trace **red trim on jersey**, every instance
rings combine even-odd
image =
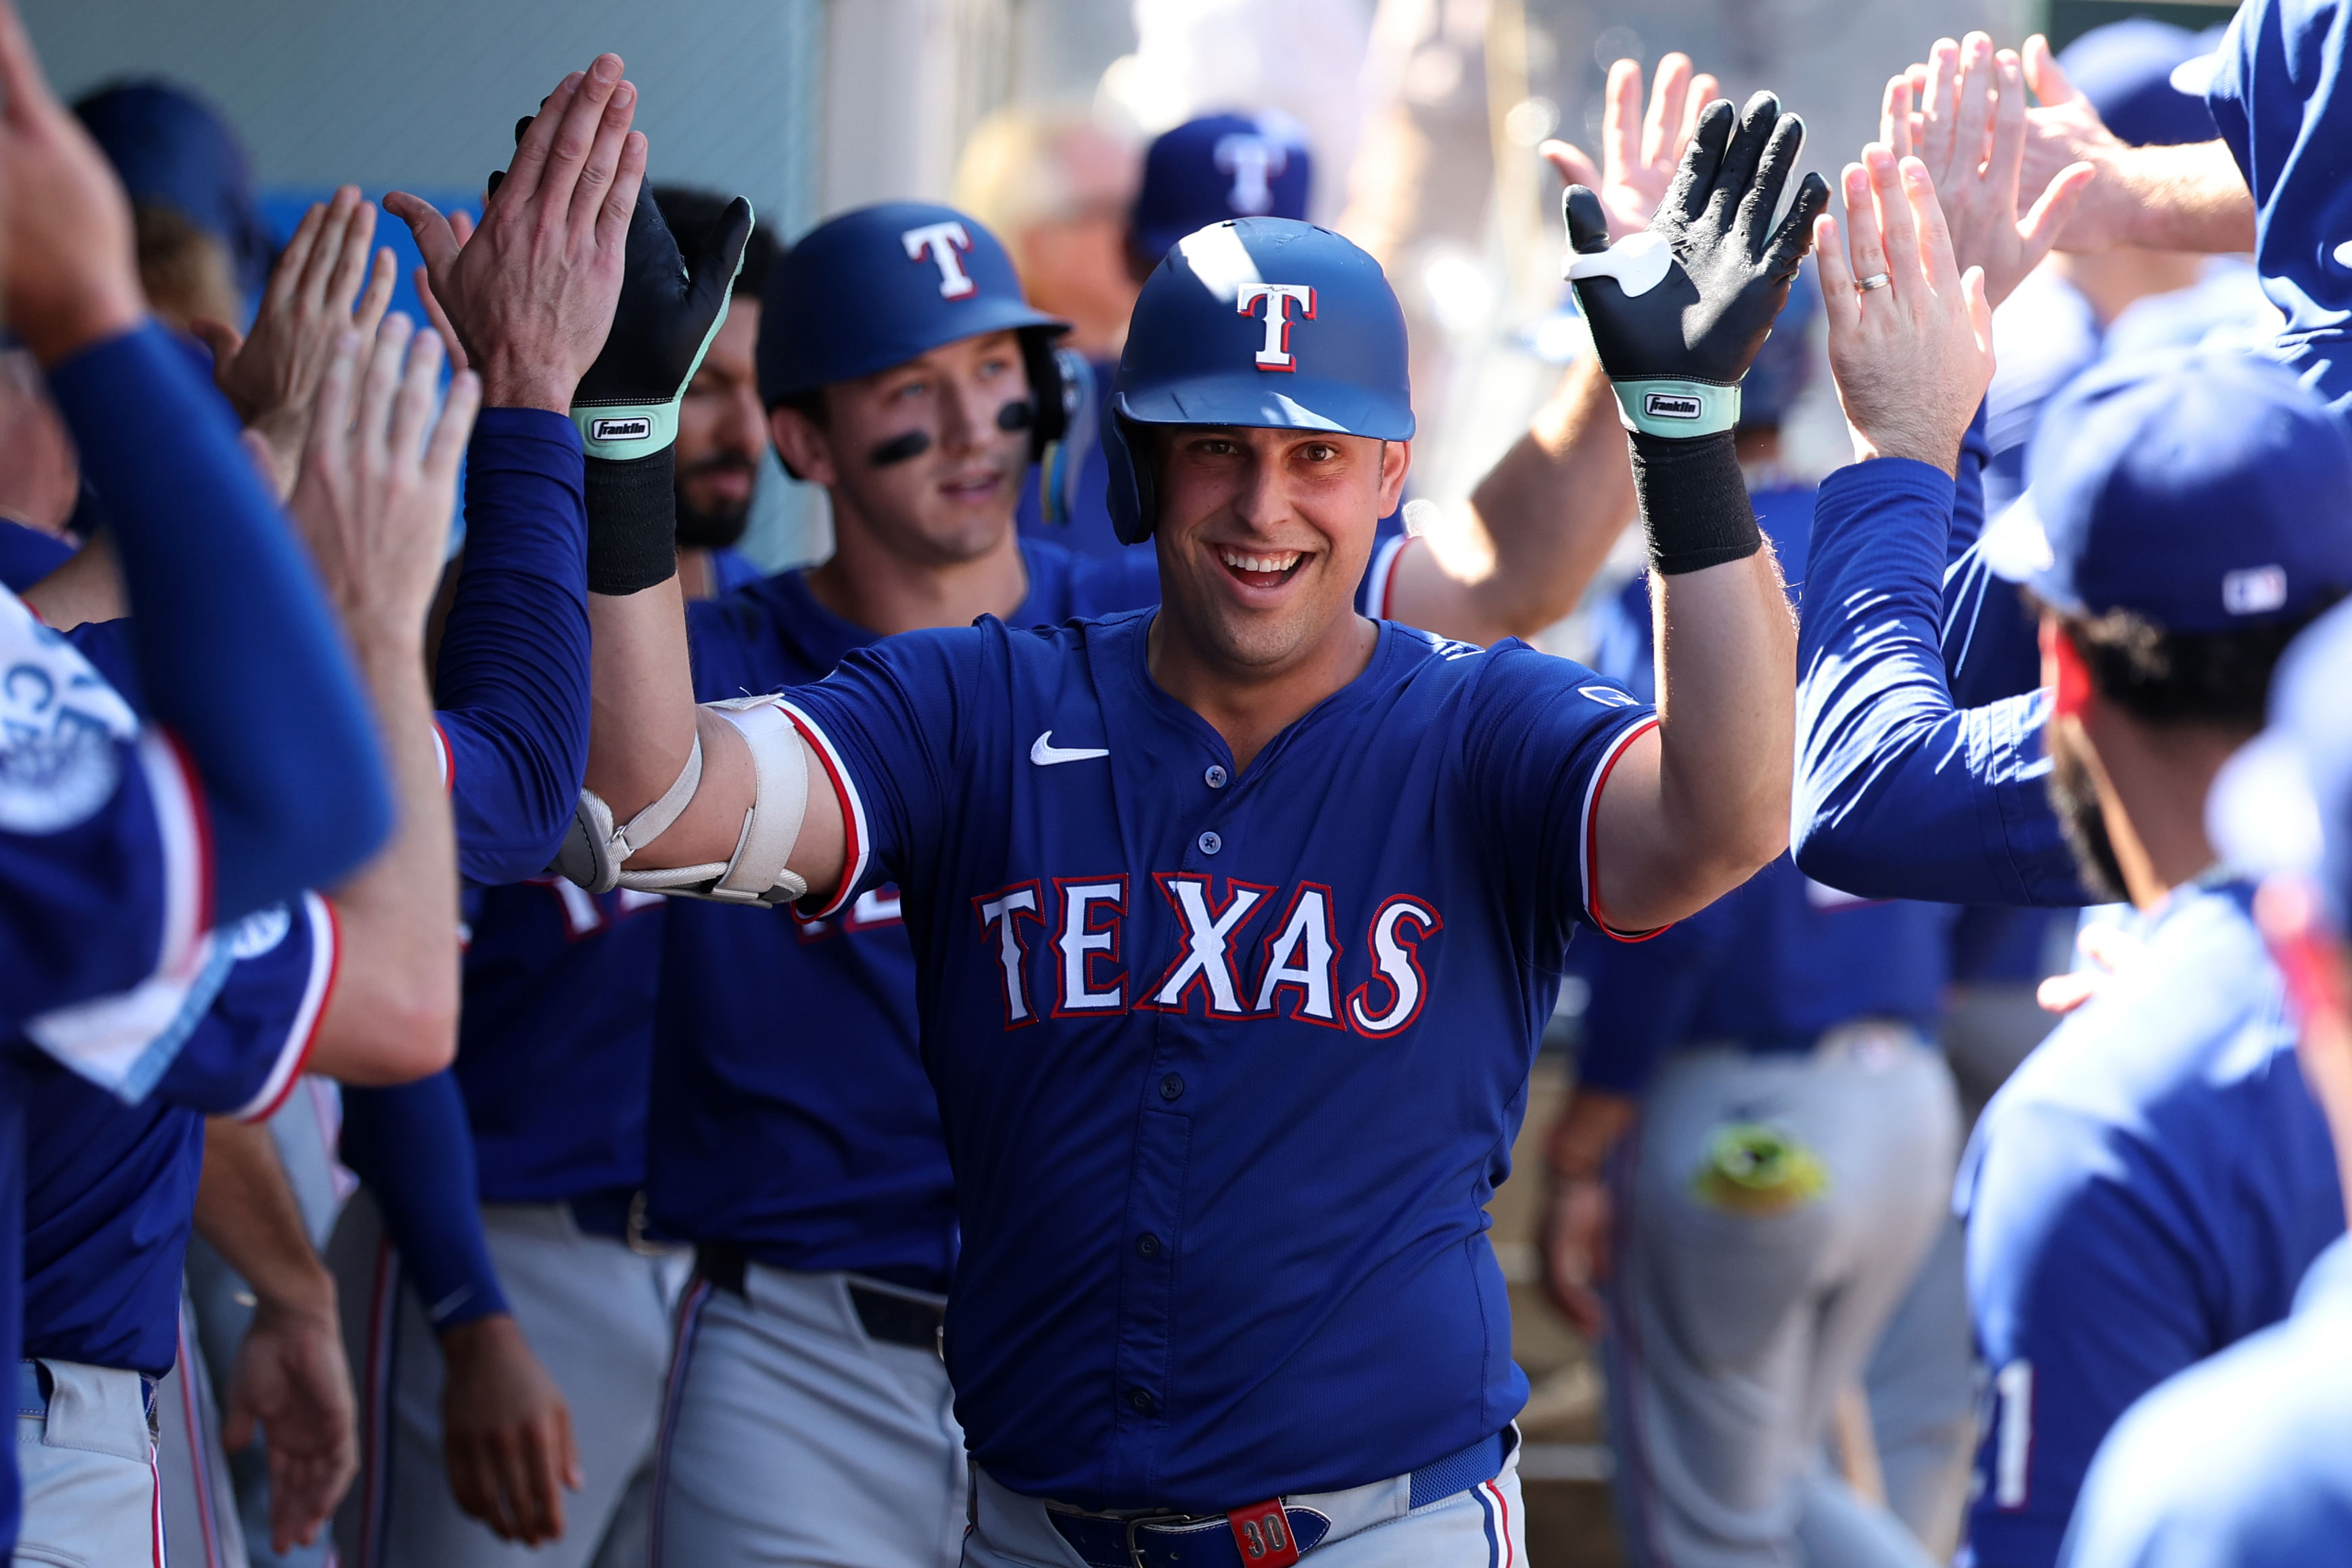
[[[1367,609],[1373,619],[1391,619],[1391,606],[1396,568],[1406,549],[1415,542],[1413,536],[1406,535],[1385,541],[1376,552],[1370,569],[1370,591],[1367,595]]]
[[[1287,1019],[1347,1032],[1347,994],[1341,989],[1338,968],[1346,950],[1339,936],[1337,898],[1329,885],[1304,881],[1297,885],[1280,917],[1267,925],[1262,939],[1255,984],[1244,1004],[1253,1019],[1282,1018],[1281,1003],[1284,991],[1295,992]],[[1266,978],[1273,973],[1275,945],[1286,932],[1309,891],[1321,894],[1325,915],[1325,936],[1331,949],[1327,964],[1327,990],[1334,1015],[1328,1019],[1318,1019],[1303,1010],[1311,995],[1311,988],[1302,980],[1286,979],[1277,983],[1266,996],[1265,1009],[1258,1009],[1255,991],[1265,989]]]
[[[1622,931],[1610,925],[1601,904],[1597,828],[1599,802],[1612,772],[1633,741],[1659,726],[1654,716],[1631,726],[1612,742],[1588,789],[1581,832],[1585,906],[1598,930],[1613,940],[1624,943],[1646,941],[1671,928],[1671,925],[1638,931]]]
[[[454,795],[454,749],[450,744],[446,729],[436,715],[431,725],[445,795]]]
[[[299,1011],[293,1027],[299,1034],[292,1036],[290,1059],[284,1057],[273,1074],[283,1071],[282,1081],[265,1084],[266,1103],[258,1109],[241,1113],[237,1119],[250,1124],[268,1120],[281,1106],[301,1079],[302,1072],[317,1043],[320,1029],[340,973],[342,946],[338,918],[331,900],[307,892],[297,905],[308,915],[313,904],[324,916],[323,934],[315,920],[312,925],[314,948],[313,975],[317,974],[316,946],[322,939],[327,950],[324,977],[314,995],[305,993],[302,1005],[308,1016]]]
[[[778,705],[822,763],[841,808],[845,839],[845,863],[841,883],[809,919],[822,919],[836,913],[845,904],[861,879],[869,848],[862,831],[863,809],[845,768],[828,737],[815,723],[787,702]]]
[[[172,731],[159,727],[154,730],[177,770],[178,780],[184,791],[194,858],[193,900],[182,953],[175,955],[167,952],[158,972],[175,967],[174,961],[184,962],[197,940],[214,925],[215,867],[207,806],[201,778],[186,747]],[[167,908],[167,940],[171,928],[171,915]]]

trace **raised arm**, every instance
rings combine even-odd
[[[215,863],[213,919],[228,920],[341,876],[383,841],[389,814],[380,755],[348,653],[279,511],[239,447],[233,422],[159,328],[147,320],[135,271],[128,202],[94,144],[50,91],[13,7],[0,6],[0,163],[8,202],[1,234],[7,320],[42,364],[91,483],[104,492],[134,621],[133,647],[154,717],[181,741],[203,786]]]
[[[1510,635],[1530,636],[1571,612],[1635,510],[1630,467],[1607,375],[1589,356],[1573,365],[1524,434],[1483,477],[1468,499],[1400,556],[1391,577],[1386,611],[1392,618],[1466,642],[1486,644]],[[1549,141],[1539,150],[1566,183],[1586,185],[1598,194],[1612,242],[1642,232],[1654,217],[1689,143],[1699,112],[1716,95],[1716,78],[1693,73],[1689,57],[1675,51],[1660,59],[1644,118],[1640,67],[1622,59],[1611,70],[1605,101],[1601,168],[1568,142]]]
[[[2047,699],[2038,692],[1969,710],[1955,709],[1938,640],[1955,473],[1963,436],[1992,369],[1979,274],[1958,275],[1925,167],[1874,145],[1844,175],[1852,256],[1832,220],[1824,220],[1819,243],[1834,372],[1861,461],[1831,476],[1818,497],[1799,658],[1798,768],[1791,832],[1799,867],[1821,882],[1861,895],[1983,903],[2061,904],[2084,902],[2071,859],[2043,793],[2040,731]],[[1889,285],[1860,294],[1854,278],[1885,274]]]
[[[1806,176],[1784,221],[1772,218],[1802,141],[1802,124],[1759,93],[1738,121],[1728,102],[1709,106],[1652,229],[1612,246],[1594,193],[1573,186],[1566,203],[1579,297],[1631,433],[1635,485],[1649,540],[1657,628],[1658,727],[1630,745],[1604,782],[1597,813],[1599,904],[1612,928],[1632,932],[1664,925],[1707,904],[1768,862],[1785,844],[1795,635],[1776,560],[1763,542],[1733,450],[1738,383],[1785,300],[1827,191],[1818,175]]]

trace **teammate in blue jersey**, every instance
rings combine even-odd
[[[1901,1467],[1903,1521],[1863,1502],[1817,1459],[1838,1397],[1855,1382],[1944,1221],[1958,1134],[1950,1082],[1930,1041],[1940,1011],[1951,911],[1936,905],[1855,901],[1808,882],[1784,856],[1715,904],[1644,943],[1582,949],[1571,959],[1591,988],[1575,1091],[1549,1136],[1554,1186],[1545,1231],[1548,1288],[1582,1333],[1602,1341],[1609,1365],[1620,1520],[1637,1560],[1694,1564],[1801,1550],[1812,1562],[1925,1563],[1921,1542],[1957,1530],[1964,1442]],[[1811,347],[1803,330],[1820,298],[1804,279],[1744,382],[1739,438],[1752,502],[1793,592],[1803,582],[1812,489],[1774,471],[1780,418],[1801,390]],[[1595,668],[1648,701],[1655,654],[1648,580],[1638,577],[1601,611]],[[1966,1368],[1952,1368],[1958,1396],[1946,1424],[1966,1427]]]
[[[1355,612],[1374,527],[1404,484],[1412,432],[1401,312],[1374,263],[1334,235],[1270,219],[1216,225],[1181,242],[1142,292],[1105,424],[1123,536],[1156,545],[1161,608],[1021,632],[998,621],[890,639],[789,695],[703,711],[699,787],[666,832],[604,853],[787,899],[826,919],[894,877],[917,959],[922,1057],[942,1114],[961,1239],[943,1344],[980,1489],[965,1562],[1289,1561],[1328,1540],[1336,1561],[1499,1562],[1520,1550],[1510,1418],[1525,1396],[1483,1218],[1575,925],[1643,931],[1690,914],[1769,859],[1778,841],[1786,610],[1731,451],[1737,382],[1783,298],[1824,192],[1809,178],[1782,226],[1769,218],[1793,165],[1799,127],[1769,98],[1707,110],[1650,239],[1612,248],[1599,200],[1570,193],[1580,292],[1636,443],[1637,478],[1665,598],[1669,734],[1622,688],[1507,640],[1489,653]],[[600,683],[589,788],[630,814],[667,790],[696,739],[675,602],[643,595],[596,604]]]
[[[2177,1568],[2227,1563],[2234,1568],[2284,1568],[2342,1562],[2352,1529],[2352,1387],[2342,1352],[2352,1300],[2352,1244],[2338,1229],[2301,1278],[2290,1317],[2166,1381],[2131,1407],[2102,1444],[2082,1491],[2062,1560],[2074,1568]],[[2208,809],[2225,852],[2275,869],[2256,900],[2255,917],[2285,974],[2297,1030],[2300,1071],[2334,1135],[2334,1178],[2352,1188],[2352,1006],[2347,1006],[2347,911],[2352,911],[2352,735],[2342,694],[2352,671],[2352,611],[2338,611],[2315,625],[2284,659],[2271,696],[2272,729],[2225,769]]]

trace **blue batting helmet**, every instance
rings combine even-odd
[[[795,394],[877,373],[955,340],[1010,329],[1046,348],[1041,358],[1051,363],[1049,339],[1067,330],[1067,323],[1037,310],[1026,301],[1010,257],[998,239],[977,220],[941,204],[891,202],[857,209],[828,220],[805,235],[767,275],[757,352],[757,371],[761,399],[770,408]],[[1032,363],[1032,381],[1041,393],[1047,388]],[[1041,405],[1058,407],[1058,399],[1040,398]]]
[[[1157,522],[1152,470],[1134,456],[1128,425],[1217,425],[1324,431],[1384,440],[1410,440],[1415,428],[1409,385],[1407,331],[1401,308],[1377,261],[1349,241],[1319,226],[1287,219],[1245,218],[1212,225],[1185,237],[1166,254],[1139,292],[1110,396],[1105,400],[1101,433],[1109,468],[1108,503],[1118,537],[1128,544],[1149,538]]]

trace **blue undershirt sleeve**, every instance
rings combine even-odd
[[[586,608],[583,463],[578,430],[566,415],[525,409],[487,409],[480,414],[468,448],[466,499],[467,545],[458,589],[440,643],[435,678],[440,722],[450,748],[452,803],[461,874],[486,886],[522,880],[545,872],[573,815],[588,755],[590,649]]]
[[[103,494],[130,606],[131,640],[151,714],[184,746],[205,794],[215,867],[213,920],[221,924],[343,877],[383,844],[392,821],[388,785],[368,701],[317,581],[287,521],[241,448],[233,415],[158,324],[151,323],[70,357],[48,373],[49,391],[75,441],[86,477]]]
[[[436,1334],[483,1317],[510,1312],[488,1254],[480,1212],[475,1150],[464,1103],[452,1069],[395,1088],[345,1089],[341,1158],[370,1189],[426,1317]]]
[[[1955,707],[1938,636],[1953,480],[1927,464],[1879,458],[1831,474],[1817,498],[1807,592],[1800,624],[1796,782],[1790,831],[1797,865],[1818,882],[1862,897],[2067,907],[2090,902],[2046,795],[2042,735],[2049,700],[2039,691],[1969,709]]]

